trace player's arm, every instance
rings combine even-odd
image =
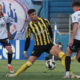
[[[48,28],[50,35],[50,36],[53,42],[53,34],[51,26],[49,24]]]
[[[12,39],[12,36],[10,32],[10,23],[7,23],[7,25],[8,37],[10,39]]]
[[[12,21],[13,20],[9,17],[5,15],[5,21],[7,26],[8,36],[9,39],[13,39],[11,34],[10,31],[10,24]]]
[[[27,25],[26,36],[26,38],[24,51],[24,57],[27,58],[26,52],[29,47],[31,34],[31,31]]]
[[[72,15],[72,18],[73,30],[71,38],[69,42],[69,45],[72,45],[73,43],[73,41],[77,32],[78,28],[78,20],[77,15]]]
[[[72,35],[70,40],[69,45],[72,45],[73,43],[73,41],[77,32],[78,28],[78,23],[74,23],[73,26],[73,30]]]
[[[26,52],[29,47],[30,41],[30,37],[28,37],[27,39],[26,37],[25,46],[24,52]]]
[[[78,28],[78,23],[74,23],[73,25],[73,29],[72,38],[73,40],[77,32]]]
[[[49,31],[50,36],[53,42],[53,33],[50,23],[47,19],[44,19]]]

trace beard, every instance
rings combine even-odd
[[[38,17],[36,17],[34,18],[33,19],[34,22],[38,21]]]

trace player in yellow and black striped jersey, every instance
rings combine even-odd
[[[39,17],[38,18],[38,22],[37,23],[33,23],[31,20],[27,27],[26,34],[26,38],[30,38],[31,37],[31,33],[33,33],[35,40],[35,45],[38,46],[42,45],[40,46],[45,45],[52,43],[52,40],[51,40],[53,37],[51,27],[48,20],[47,19],[43,19]]]
[[[35,39],[35,43],[34,48],[31,55],[26,63],[27,64],[22,65],[22,67],[14,74],[7,75],[10,77],[14,77],[17,76],[31,66],[43,52],[47,52],[51,54],[60,58],[63,66],[65,67],[65,55],[59,48],[54,45],[53,45],[52,41],[53,43],[53,36],[51,27],[49,21],[47,19],[43,19],[39,17],[36,15],[36,11],[34,9],[30,9],[28,12],[29,16],[31,20],[28,25],[27,27],[26,34],[26,40],[25,44],[24,57],[27,58],[26,52],[29,47],[30,40],[31,34],[32,33],[33,34]],[[72,75],[72,72],[71,73]]]

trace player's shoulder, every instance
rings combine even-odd
[[[80,11],[77,11],[73,13],[72,16],[72,17],[76,16],[75,17],[79,15],[80,13]]]
[[[48,19],[39,17],[37,18],[40,20],[48,21]]]
[[[43,19],[46,24],[50,25],[50,23],[48,19],[45,18]]]
[[[49,22],[49,20],[45,18],[43,20],[47,22]]]

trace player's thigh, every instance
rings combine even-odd
[[[74,40],[73,45],[72,46],[68,46],[67,51],[66,49],[66,54],[67,56],[71,56],[72,52],[76,52],[74,53],[78,52],[78,51],[80,47],[80,41],[75,39]]]
[[[11,41],[7,38],[2,40],[1,39],[1,44],[7,49],[8,53],[12,53],[12,48],[10,42]]]
[[[32,52],[30,58],[29,56],[29,61],[33,63],[39,56],[40,58],[40,56],[44,50],[41,46],[34,46],[34,48]]]
[[[58,56],[59,53],[62,52],[57,46],[53,45],[50,51],[51,54],[55,56]]]
[[[45,51],[43,46],[34,46],[34,48],[31,54],[31,56],[33,56],[40,57],[43,52]]]
[[[37,57],[35,56],[30,56],[28,60],[32,63],[36,62],[34,61],[37,60]]]

